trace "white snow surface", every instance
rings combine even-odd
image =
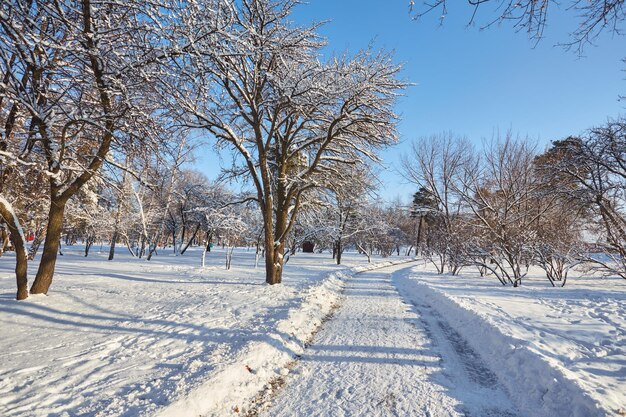
[[[236,249],[231,271],[224,270],[225,253],[218,249],[209,254],[206,268],[199,267],[201,250],[195,249],[180,257],[163,252],[151,261],[133,259],[121,249],[113,262],[106,261],[106,247],[84,259],[78,247],[69,247],[59,259],[57,273],[50,294],[15,302],[14,258],[9,254],[0,258],[0,416],[233,416],[259,413],[269,416],[386,416],[585,417],[626,415],[626,280],[573,276],[565,288],[554,288],[534,270],[521,288],[501,287],[494,278],[481,278],[467,269],[459,276],[438,275],[426,266],[397,265],[366,272],[387,263],[368,264],[364,256],[345,254],[343,267],[334,265],[328,254],[296,254],[285,267],[283,285],[266,286],[262,267],[254,269],[254,251]],[[337,306],[333,318],[321,324]],[[31,277],[37,262],[30,262]],[[408,259],[393,257],[397,263]]]
[[[347,281],[344,301],[335,315],[316,336],[313,344],[300,356],[298,364],[288,376],[285,388],[279,391],[275,399],[260,405],[263,416],[326,416],[330,417],[359,416],[473,416],[510,417],[517,416],[517,411],[505,391],[500,388],[496,377],[468,346],[458,346],[458,335],[446,326],[427,303],[414,305],[406,302],[395,287],[392,278],[404,276],[409,267],[401,265],[363,273]]]
[[[254,269],[254,252],[241,249],[235,251],[230,272],[224,269],[225,254],[217,248],[208,255],[206,268],[200,267],[201,250],[195,249],[177,257],[164,252],[149,261],[133,259],[120,247],[114,261],[106,261],[107,248],[94,248],[88,258],[81,256],[81,247],[64,247],[64,256],[59,257],[55,278],[48,296],[31,296],[25,301],[15,301],[14,256],[4,255],[0,262],[0,416],[72,416],[76,415],[131,416],[241,415],[264,385],[275,376],[284,374],[286,368],[337,302],[346,278],[354,273],[354,267],[368,268],[366,257],[344,253],[344,265],[336,267],[328,254],[298,254],[291,258],[284,271],[283,285],[265,285],[263,268]],[[38,263],[32,261],[29,266],[31,279]]]
[[[463,271],[460,276],[438,275],[429,267],[413,268],[411,276],[397,280],[396,285],[405,298],[417,304],[427,302],[481,357],[500,380],[523,415],[530,416],[562,417],[626,416],[626,281],[618,278],[613,279],[581,276],[570,277],[566,287],[553,289],[539,270],[533,270],[520,288],[500,287],[494,277],[480,277],[469,270]]]

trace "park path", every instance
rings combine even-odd
[[[298,361],[286,379],[285,384],[268,403],[259,406],[261,416],[431,416],[455,416],[512,417],[517,415],[505,392],[499,388],[497,379],[479,357],[430,305],[421,294],[408,295],[406,301],[398,292],[393,281],[406,278],[412,266],[400,265],[363,273],[350,280],[346,286],[344,301],[332,319],[327,322]]]

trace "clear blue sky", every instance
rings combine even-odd
[[[403,142],[383,154],[387,168],[382,175],[385,186],[381,195],[389,199],[398,195],[407,202],[414,187],[407,185],[393,170],[412,139],[447,131],[466,136],[477,144],[492,137],[494,131],[511,129],[518,134],[531,137],[543,148],[552,140],[575,134],[626,112],[626,102],[618,100],[619,95],[626,95],[626,65],[621,61],[626,55],[626,37],[601,36],[594,45],[586,48],[582,57],[555,44],[569,40],[567,33],[575,28],[575,21],[556,10],[550,15],[544,39],[536,46],[524,32],[517,32],[507,24],[481,31],[478,27],[467,27],[470,9],[465,1],[453,0],[444,24],[440,27],[438,16],[434,14],[419,21],[412,20],[408,12],[408,0],[313,0],[308,4],[298,6],[293,18],[298,24],[331,20],[319,30],[328,41],[327,52],[355,52],[373,43],[373,47],[394,50],[397,61],[404,64],[403,76],[416,85],[408,89],[398,104],[397,111],[402,119],[399,128]],[[216,158],[208,156],[198,160],[198,167],[212,177],[216,176]],[[483,22],[494,16],[486,6],[478,20]]]

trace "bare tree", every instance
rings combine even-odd
[[[2,100],[16,117],[10,116],[12,133],[3,137],[3,159],[32,167],[47,176],[50,203],[47,222],[45,245],[37,274],[31,288],[31,293],[47,293],[52,281],[60,242],[66,204],[99,170],[110,151],[126,139],[136,139],[134,133],[141,120],[147,124],[151,110],[141,98],[150,96],[141,94],[149,85],[149,75],[155,61],[155,52],[163,48],[163,42],[153,31],[163,29],[153,21],[163,15],[166,7],[139,0],[125,2],[107,1],[94,3],[90,0],[77,1],[5,1],[0,8],[0,62],[3,68]]]
[[[355,226],[356,232],[351,240],[358,250],[367,257],[369,263],[372,257],[376,252],[383,257],[387,257],[391,255],[396,248],[396,242],[395,235],[398,229],[390,222],[389,211],[382,201],[379,200],[375,201],[369,201],[359,206],[359,210],[356,214]]]
[[[321,191],[318,200],[314,203],[315,208],[311,210],[312,218],[308,226],[310,230],[309,235],[314,236],[319,242],[326,242],[337,264],[341,264],[342,256],[347,244],[353,244],[352,238],[361,232],[361,227],[365,223],[359,222],[359,216],[367,203],[375,182],[375,174],[366,166],[355,165],[346,167],[338,174],[338,178],[330,184],[328,189]]]
[[[474,240],[475,244],[468,252],[472,262],[495,273],[502,284],[509,283],[519,287],[532,260],[532,245],[537,236],[534,226],[557,202],[557,196],[544,193],[545,184],[535,175],[534,164],[535,153],[534,148],[528,141],[516,139],[509,132],[505,138],[494,141],[471,163],[466,166],[465,171],[459,182],[463,186],[458,191],[473,216],[472,223],[481,239]],[[538,194],[547,196],[542,204],[538,204]]]
[[[553,181],[561,182],[561,186],[557,189],[560,195],[580,210],[587,210],[596,227],[594,233],[598,238],[595,246],[602,249],[602,253],[583,257],[603,273],[620,276],[626,279],[626,124],[623,119],[608,122],[603,126],[591,129],[579,138],[571,137],[561,141],[556,141],[543,157],[550,162],[543,167],[543,175],[549,175]]]
[[[217,46],[200,51],[201,43],[196,44],[197,56],[193,73],[178,78],[176,105],[182,110],[189,126],[209,131],[217,140],[218,145],[231,148],[241,164],[230,169],[230,175],[246,177],[252,184],[263,217],[267,283],[281,283],[286,238],[294,225],[304,197],[312,189],[325,186],[342,167],[369,159],[376,159],[376,150],[394,142],[397,136],[395,128],[396,117],[392,110],[397,94],[406,85],[396,79],[400,67],[394,64],[388,55],[364,51],[353,57],[336,57],[323,64],[319,59],[319,51],[323,44],[316,32],[318,25],[306,28],[296,27],[287,21],[296,1],[245,0],[234,4],[227,34]]]
[[[415,216],[419,217],[417,250],[421,249],[424,229],[428,229],[426,240],[426,254],[436,267],[439,273],[443,273],[446,266],[451,273],[456,274],[462,266],[460,250],[460,233],[463,228],[461,218],[462,200],[458,194],[464,190],[462,184],[457,180],[465,168],[471,148],[465,139],[456,137],[450,133],[446,133],[419,140],[413,143],[410,153],[402,157],[402,167],[405,178],[420,188],[422,192],[416,196]]]
[[[543,36],[544,30],[547,25],[549,13],[572,13],[577,20],[577,25],[571,32],[571,39],[564,44],[569,47],[576,47],[580,53],[585,45],[593,42],[598,35],[604,31],[619,35],[623,33],[623,24],[626,17],[625,0],[570,0],[566,2],[560,2],[556,0],[467,0],[467,3],[473,10],[469,24],[473,24],[476,20],[479,10],[492,6],[493,13],[481,27],[488,27],[502,22],[511,21],[516,29],[526,31],[532,39],[539,41]],[[415,18],[420,18],[430,13],[438,13],[442,22],[449,13],[448,0],[420,1],[410,0],[410,6]]]

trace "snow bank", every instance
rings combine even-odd
[[[257,395],[263,390],[272,391],[272,381],[289,373],[289,368],[295,357],[303,353],[306,345],[324,321],[338,305],[346,280],[361,272],[413,261],[404,259],[383,262],[354,267],[345,271],[328,274],[322,282],[310,288],[302,299],[302,303],[290,309],[287,318],[277,322],[275,330],[266,335],[265,340],[252,342],[246,346],[230,361],[224,364],[212,374],[211,378],[187,395],[177,400],[157,413],[157,417],[177,417],[183,415],[221,416],[243,414],[250,409]]]
[[[241,349],[238,354],[213,372],[211,377],[192,392],[159,411],[156,415],[162,417],[188,415],[199,415],[218,416],[241,412],[245,412],[251,401],[260,390],[274,378],[284,374],[287,366],[293,359],[295,355],[303,351],[306,341],[322,322],[325,316],[329,314],[340,295],[346,275],[339,273],[332,273],[323,282],[308,290],[308,294],[303,299],[302,304],[291,309],[287,318],[277,322],[275,331],[265,335],[264,340],[251,342]]]
[[[626,376],[623,366],[612,373],[595,368],[596,374],[588,379],[581,370],[568,371],[568,366],[576,368],[571,358],[578,354],[572,344],[560,345],[560,340],[575,339],[576,332],[594,335],[589,326],[573,327],[582,320],[572,320],[578,316],[573,309],[578,301],[574,299],[563,313],[571,316],[570,327],[559,328],[553,322],[561,317],[552,316],[554,336],[547,329],[537,330],[545,311],[534,308],[532,296],[521,301],[515,298],[530,289],[503,289],[492,282],[491,289],[486,289],[485,281],[464,277],[435,276],[414,269],[412,277],[397,282],[399,289],[407,299],[422,299],[427,301],[481,356],[498,377],[523,415],[544,417],[584,417],[614,415],[623,415],[624,410],[616,398],[622,396],[619,386]],[[623,357],[623,338],[618,338],[616,350]],[[586,379],[595,380],[595,386],[587,384]],[[599,328],[597,336],[607,329]],[[615,312],[618,317],[622,314]]]

